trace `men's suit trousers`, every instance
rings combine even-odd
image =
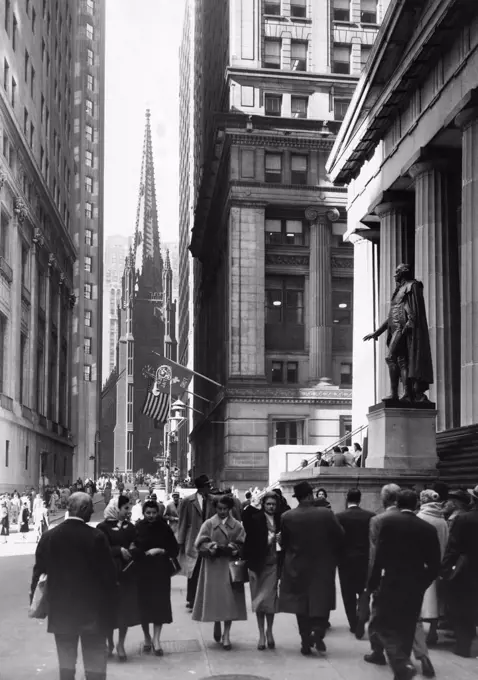
[[[55,640],[56,644],[60,670],[60,680],[75,680],[75,672],[78,653],[78,643],[81,641],[83,659],[85,670],[85,676],[86,680],[106,680],[107,664],[107,653],[106,640],[105,636],[98,633],[92,634],[81,633],[83,634],[55,634]]]

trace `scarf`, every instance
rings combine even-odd
[[[119,517],[118,498],[116,497],[111,499],[106,507],[104,511],[104,519],[107,521],[118,521]]]

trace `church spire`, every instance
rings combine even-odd
[[[135,236],[134,245],[136,270],[139,277],[139,284],[153,292],[160,293],[162,284],[162,260],[160,247],[154,169],[150,118],[151,114],[149,108],[146,112],[146,119],[142,161],[140,186],[136,220]]]

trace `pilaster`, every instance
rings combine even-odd
[[[29,387],[29,405],[31,409],[35,409],[36,374],[38,335],[38,254],[40,246],[34,237],[31,253],[31,284],[30,288],[31,296],[30,319],[30,339],[29,350],[30,354],[29,361],[30,372]]]
[[[456,331],[460,324],[459,311],[459,279],[457,231],[451,219],[450,173],[453,167],[443,154],[440,159],[429,159],[417,162],[410,168],[409,173],[415,181],[415,277],[423,282],[435,382],[430,388],[429,397],[437,406],[437,431],[459,426],[460,394],[459,336]]]
[[[49,410],[49,401],[50,397],[49,393],[50,375],[50,357],[51,335],[51,300],[52,270],[53,264],[52,255],[50,255],[46,272],[45,289],[45,347],[44,349],[45,365],[44,394],[43,403],[44,413],[48,418]]]
[[[478,233],[476,227],[476,216],[478,212],[478,175],[476,170],[478,163],[478,106],[459,113],[455,121],[462,130],[462,219],[460,245],[460,282],[461,298],[460,302],[461,320],[461,425],[468,425],[478,422]]]
[[[19,226],[23,220],[23,216],[14,209],[15,216],[11,221],[12,226],[10,251],[13,274],[11,288],[11,311],[10,346],[11,350],[10,354],[11,360],[8,372],[9,378],[9,395],[15,400],[21,402],[21,395],[19,394],[20,384],[20,363],[19,359],[20,353],[21,317],[22,302],[21,299],[21,288],[22,284],[21,279],[22,266],[21,257],[21,237],[19,231]]]
[[[55,392],[56,396],[55,403],[54,416],[55,422],[60,423],[60,367],[61,355],[62,333],[62,309],[63,303],[64,281],[63,275],[60,274],[58,293],[57,313],[56,315],[57,337],[55,373]]]

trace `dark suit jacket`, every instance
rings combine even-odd
[[[478,508],[468,512],[457,516],[451,527],[448,543],[443,560],[441,572],[444,577],[448,578],[460,558],[465,559],[463,567],[459,569],[461,575],[456,577],[456,587],[478,599]]]
[[[58,526],[43,534],[37,547],[31,587],[31,595],[33,594],[41,574],[47,574],[48,601],[49,605],[48,631],[52,633],[77,634],[84,632],[102,633],[110,626],[117,590],[115,566],[106,537],[102,532],[89,526],[80,520],[68,519]]]
[[[243,552],[243,557],[248,563],[248,568],[256,572],[260,571],[264,565],[269,550],[268,541],[268,525],[264,510],[259,510],[255,513],[251,514],[242,522],[246,532],[246,537]],[[281,522],[281,515],[277,512],[275,518],[276,533],[280,532]]]
[[[437,578],[441,560],[439,540],[436,530],[432,525],[424,521],[411,512],[388,512],[380,523],[377,546],[370,572],[368,587],[370,591],[377,591],[377,604],[391,617],[403,615],[419,614],[424,592],[433,581]]]
[[[350,567],[354,572],[358,570],[367,573],[369,556],[369,533],[370,523],[375,514],[359,507],[351,507],[335,515],[345,532],[344,551],[339,567],[344,568]]]
[[[328,616],[330,611],[335,608],[335,572],[341,555],[344,532],[331,510],[324,508],[318,508],[311,504],[301,504],[296,508],[283,514],[281,520],[283,566],[279,605],[280,611],[315,617]]]

